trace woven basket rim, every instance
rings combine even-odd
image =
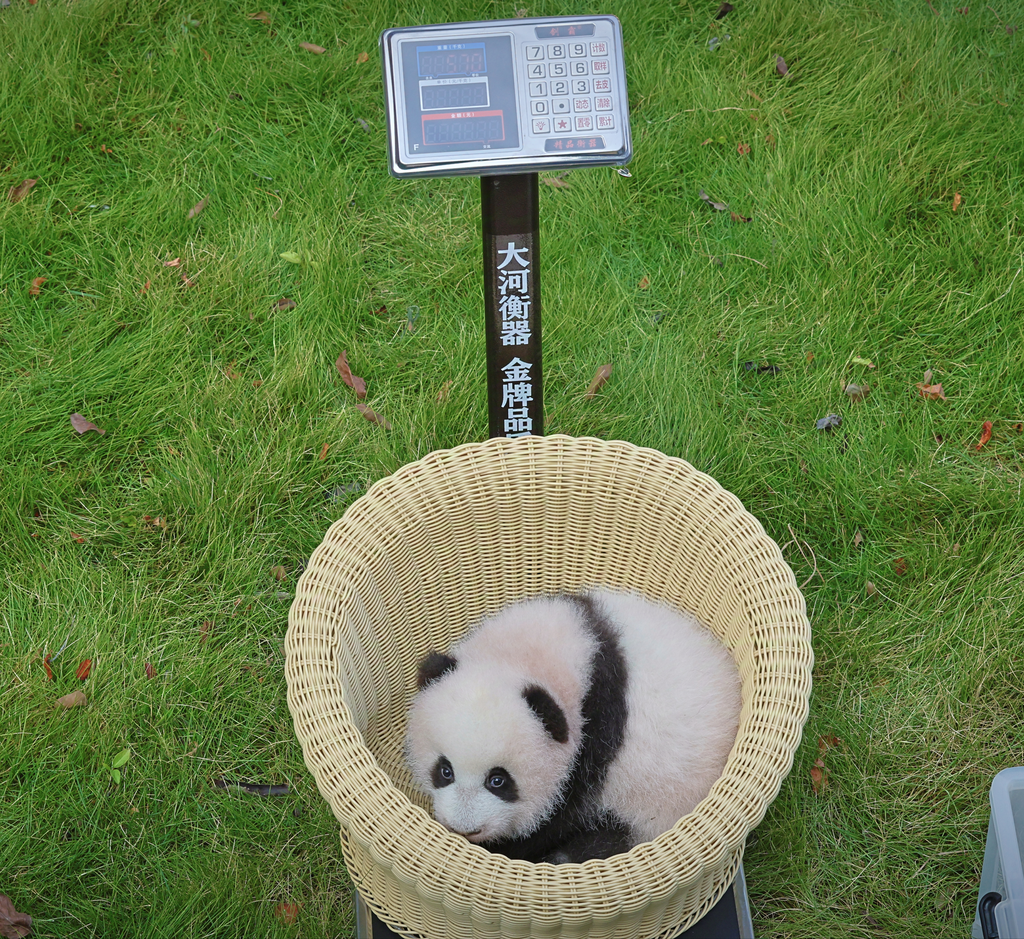
[[[644,884],[644,902],[676,887],[689,856],[680,858],[679,844],[701,845],[699,863],[709,868],[717,864],[737,865],[748,831],[757,825],[790,769],[807,712],[813,656],[804,600],[777,544],[768,536],[760,522],[746,511],[737,497],[683,459],[627,442],[558,434],[545,437],[493,438],[432,452],[374,483],[330,528],[299,580],[290,616],[287,663],[288,700],[306,762],[343,828],[343,841],[372,836],[374,815],[386,810],[410,837],[373,848],[399,881],[416,880],[419,889],[436,892],[448,890],[443,871],[424,877],[419,864],[425,839],[456,864],[473,869],[482,880],[511,878],[542,895],[605,888],[613,880]],[[778,566],[785,584],[779,592],[800,616],[803,635],[789,719],[799,726],[784,758],[759,781],[763,797],[754,813],[750,812],[750,793],[729,776],[738,752],[736,748],[710,795],[670,831],[623,854],[578,865],[536,865],[490,853],[449,832],[397,788],[362,741],[341,692],[341,682],[322,659],[318,664],[300,660],[290,642],[301,603],[328,539],[367,523],[402,488],[419,476],[443,471],[446,466],[505,458],[523,452],[532,455],[554,450],[565,453],[567,461],[584,454],[593,461],[646,460],[687,478],[696,478],[749,527],[748,537],[772,564]],[[335,684],[338,698],[327,721],[330,731],[314,730],[299,686],[301,669],[312,670],[325,685]],[[353,746],[369,756],[355,773],[325,781],[312,754],[329,739],[343,750]],[[395,922],[382,898],[363,894],[368,903],[385,922]],[[358,885],[359,871],[351,871]],[[314,717],[323,724],[324,713]]]

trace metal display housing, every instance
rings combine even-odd
[[[626,165],[632,157],[621,25],[616,17],[604,15],[513,19],[385,29],[381,36],[390,174],[399,177],[481,176],[532,173],[551,169]],[[592,149],[544,151],[555,143],[539,140],[531,130],[531,116],[545,112],[532,111],[526,46],[546,42],[549,49],[557,30],[567,46],[573,38],[597,39],[608,44],[606,67],[613,131],[565,131],[565,141],[584,142]],[[423,120],[424,135],[428,119],[445,115],[425,113],[424,85],[442,99],[441,81],[420,70],[416,97],[408,92],[414,80],[408,73],[413,55],[422,63],[425,49],[480,48],[484,57],[493,52],[511,51],[511,63],[488,84],[488,78],[464,73],[450,84],[458,82],[488,108],[494,98],[503,95],[514,120],[508,120],[503,144],[493,149],[469,149],[416,153],[409,129],[417,113]],[[491,120],[506,120],[501,109],[473,111],[477,114],[498,115]],[[410,43],[422,44],[410,52]],[[565,72],[568,79],[577,73]]]

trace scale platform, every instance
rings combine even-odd
[[[697,923],[679,935],[676,939],[754,939],[753,929],[743,868],[741,864],[734,882],[716,905]],[[400,939],[400,937],[375,917],[357,892],[355,896],[356,918],[355,939]]]

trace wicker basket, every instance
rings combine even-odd
[[[804,601],[778,547],[734,496],[682,460],[623,442],[553,436],[490,440],[431,454],[376,484],[330,528],[299,582],[286,639],[288,701],[307,764],[340,823],[343,851],[353,882],[378,917],[401,935],[421,937],[561,937],[643,939],[674,936],[705,915],[736,876],[747,834],[761,819],[790,769],[808,709],[813,657]],[[730,647],[741,673],[743,702],[739,733],[723,774],[697,808],[659,838],[608,860],[557,866],[507,860],[448,832],[431,818],[428,800],[414,791],[402,757],[405,720],[419,658],[430,649],[444,649],[477,618],[523,596],[589,585],[632,588],[696,614]]]

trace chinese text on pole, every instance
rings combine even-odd
[[[508,241],[507,248],[497,248],[497,281],[501,327],[500,340],[503,348],[528,345],[531,339],[530,318],[530,249],[526,243],[517,246],[515,239]],[[529,414],[529,404],[533,399],[532,364],[514,355],[503,367],[502,408],[505,412],[504,427],[505,437],[515,437],[531,434],[534,424]]]

